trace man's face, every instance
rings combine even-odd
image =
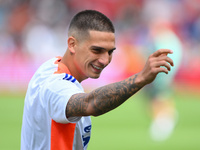
[[[81,81],[89,77],[92,78],[97,78],[99,77],[102,70],[110,63],[112,58],[112,54],[115,49],[115,37],[114,33],[109,32],[105,32],[95,31],[91,30],[93,31],[89,31],[89,37],[85,40],[81,42],[78,42],[77,46],[75,48],[75,61],[74,63],[76,67],[79,74],[79,77]]]

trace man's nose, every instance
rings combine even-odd
[[[104,53],[104,55],[103,53],[99,59],[99,63],[100,63],[104,66],[106,66],[110,63],[111,59],[111,57],[108,53]]]

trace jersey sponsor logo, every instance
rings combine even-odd
[[[85,126],[84,131],[87,133],[91,131],[91,125],[90,125],[86,127]]]
[[[76,80],[74,77],[68,74],[67,73],[63,79],[64,80],[66,80],[70,81],[74,83]]]
[[[83,143],[83,147],[84,147],[89,143],[90,137],[91,125],[88,125],[90,126],[86,126],[84,129],[85,133],[86,134],[82,135]]]

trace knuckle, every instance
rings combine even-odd
[[[152,64],[154,61],[153,57],[150,57],[149,59],[149,63]]]
[[[157,72],[157,69],[155,68],[151,68],[151,72],[154,74],[158,73]]]

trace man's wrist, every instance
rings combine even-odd
[[[141,88],[145,86],[146,84],[144,79],[139,72],[138,74],[134,75],[136,76],[135,80],[135,84]]]

